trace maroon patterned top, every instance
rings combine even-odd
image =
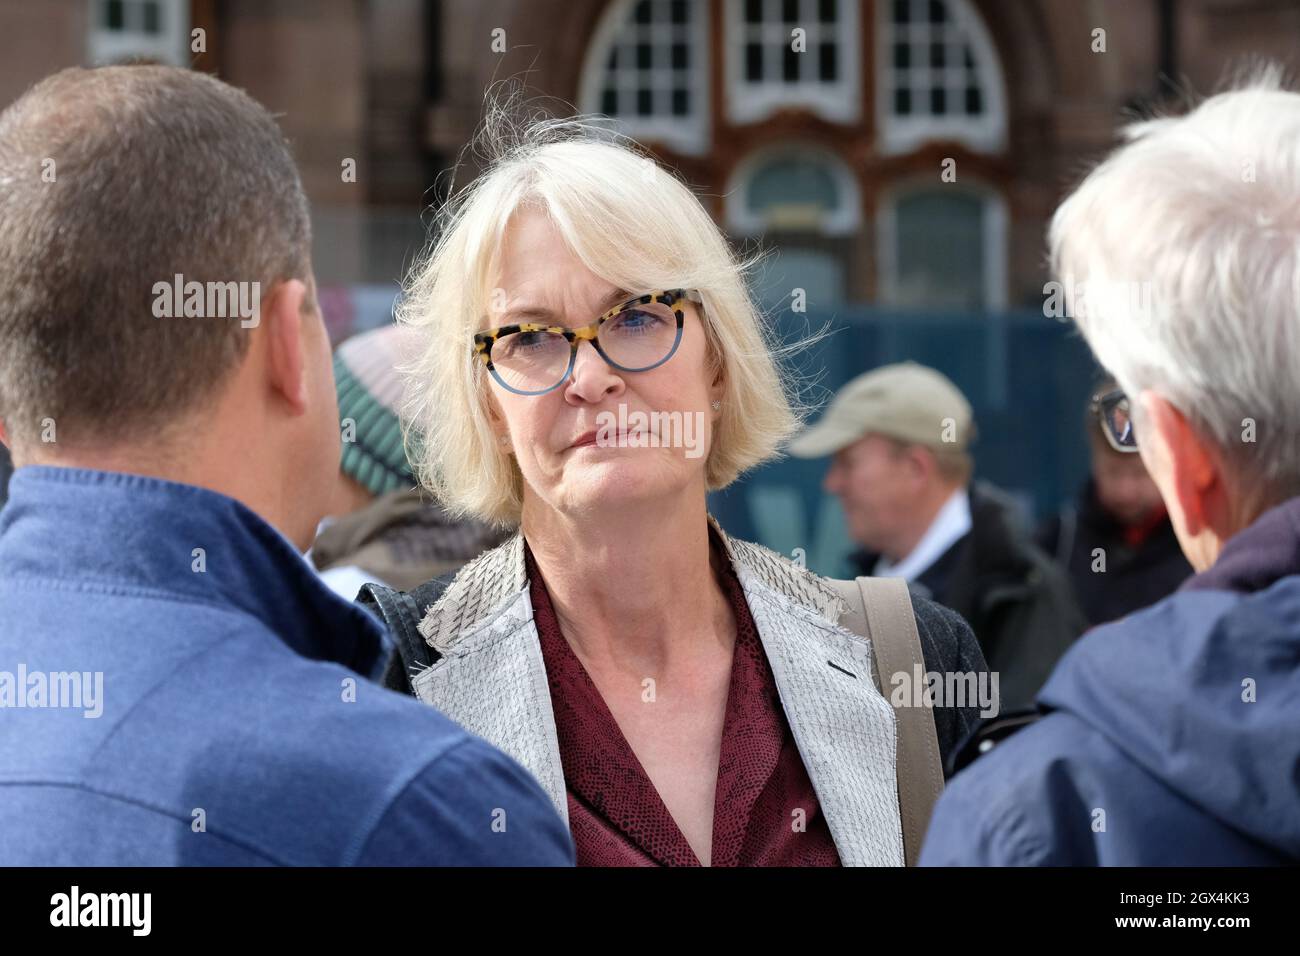
[[[738,630],[720,752],[713,830],[712,863],[716,866],[839,866],[839,858],[779,700],[771,671],[739,581],[725,559],[724,589],[732,606]],[[535,621],[546,666],[566,786],[570,825],[579,866],[699,866],[698,860],[626,740],[595,685],[562,634],[545,585],[525,541],[525,557]],[[714,531],[710,528],[711,545],[721,547]]]

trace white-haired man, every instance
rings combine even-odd
[[[1123,391],[1106,397],[1101,411],[1116,443],[1139,451],[1164,499],[1182,548],[1198,573],[1164,601],[1089,632],[1068,652],[1038,697],[1044,716],[957,775],[935,810],[921,862],[931,864],[1243,865],[1300,861],[1300,708],[1300,294],[1300,94],[1285,92],[1272,72],[1245,88],[1212,97],[1186,116],[1153,120],[1128,128],[1128,142],[1103,162],[1059,208],[1050,228],[1053,264],[1083,335]]]

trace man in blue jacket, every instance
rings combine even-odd
[[[386,660],[381,626],[363,611],[331,593],[302,558],[332,491],[341,447],[328,339],[314,295],[307,202],[285,140],[270,115],[246,95],[202,74],[164,66],[68,70],[42,82],[0,117],[0,418],[17,466],[0,520],[0,863],[24,865],[204,865],[571,864],[571,838],[542,789],[517,764],[435,711],[372,684]]]
[[[1052,257],[1074,319],[1120,388],[1097,399],[1098,423],[1115,447],[1140,453],[1161,494],[1184,552],[1198,573],[1162,602],[1090,631],[1067,653],[1037,698],[1043,718],[1003,742],[955,777],[934,810],[922,864],[1195,865],[1279,864],[1300,862],[1300,527],[1300,306],[1300,95],[1282,90],[1270,71],[1242,89],[1212,97],[1185,117],[1154,120],[1127,130],[1128,142],[1097,168],[1057,211],[1051,230]]]

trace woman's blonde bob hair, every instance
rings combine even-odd
[[[741,261],[689,188],[626,140],[613,137],[596,122],[582,119],[514,121],[502,107],[492,108],[475,144],[488,160],[484,171],[440,210],[431,247],[413,269],[397,311],[398,322],[411,329],[412,361],[403,368],[408,452],[419,481],[456,517],[471,516],[508,528],[520,523],[524,481],[514,458],[504,452],[489,423],[488,376],[481,360],[472,357],[471,334],[490,326],[499,252],[511,217],[524,206],[544,210],[575,256],[599,277],[634,294],[655,289],[690,288],[700,291],[711,373],[722,372],[725,392],[705,467],[708,489],[724,488],[742,472],[770,458],[800,426],[805,411],[786,390],[779,359],[790,347],[780,347],[747,291],[746,276],[758,259]]]

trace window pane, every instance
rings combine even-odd
[[[783,310],[789,307],[792,288],[798,287],[805,290],[808,302],[823,306],[845,302],[845,258],[836,251],[828,250],[820,245],[816,247],[801,246],[797,237],[784,235],[775,247],[779,253],[762,261],[754,272],[751,287],[757,302],[766,310]]]
[[[752,82],[758,82],[762,80],[763,74],[763,49],[758,43],[747,43],[746,48],[746,80]]]
[[[792,25],[798,23],[798,9],[799,5],[798,0],[782,0],[782,19],[785,24]]]
[[[746,188],[746,204],[751,211],[759,216],[779,207],[806,207],[823,212],[830,212],[837,208],[841,201],[839,190],[833,175],[822,162],[799,159],[780,159],[769,162],[752,175]]]
[[[161,33],[161,12],[159,3],[155,0],[146,0],[143,6],[143,31],[152,35],[157,35]]]
[[[963,121],[969,117],[986,117],[992,107],[985,91],[985,74],[977,67],[976,60],[984,48],[971,26],[956,17],[952,0],[891,0],[890,10],[893,19],[885,25],[890,73],[895,88],[891,93],[892,117],[930,117],[938,121],[918,131],[925,137],[942,137],[948,135],[947,127],[957,136],[974,135],[975,126]],[[996,53],[990,52],[990,56],[996,64]]]
[[[984,305],[985,250],[983,244],[984,200],[953,192],[925,192],[904,198],[896,205],[897,249],[896,302],[902,305],[964,309],[978,309]]]
[[[837,5],[836,0],[819,0],[818,11],[818,18],[821,23],[833,23],[837,21],[838,17]]]
[[[108,0],[103,6],[103,26],[109,30],[123,30],[125,18],[123,0]]]
[[[612,116],[622,116],[635,127],[635,119],[643,117],[688,117],[700,107],[691,73],[696,56],[693,48],[698,36],[689,23],[700,8],[692,5],[704,0],[637,0],[630,8],[622,28],[612,41],[604,62],[604,72],[595,103],[591,107]]]
[[[763,22],[762,4],[762,0],[747,0],[745,7],[745,19],[748,24],[759,24]]]
[[[833,43],[821,43],[819,49],[819,78],[822,82],[831,83],[837,82],[838,74],[837,53],[839,48]]]
[[[795,51],[789,44],[783,47],[783,67],[782,74],[784,82],[797,82],[800,74],[800,62],[806,54],[801,54]]]

